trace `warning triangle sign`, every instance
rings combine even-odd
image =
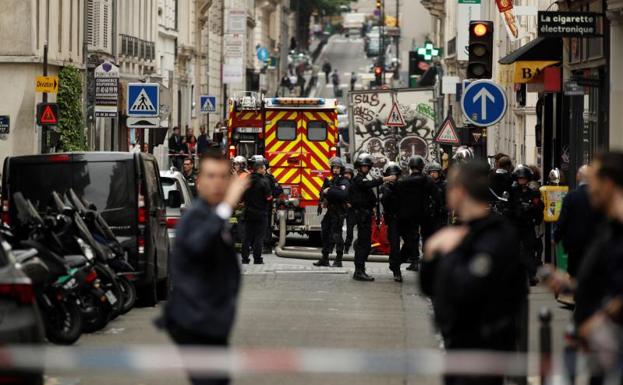
[[[58,108],[57,104],[41,103],[37,105],[37,124],[44,126],[58,125]]]
[[[402,127],[406,126],[405,121],[401,113],[399,108],[398,103],[394,102],[392,106],[392,108],[389,114],[386,122],[386,126],[393,127]]]
[[[458,137],[456,127],[454,122],[452,118],[448,117],[443,123],[434,140],[438,143],[457,145],[461,143]]]
[[[134,101],[129,109],[133,112],[155,112],[156,109],[153,104],[144,88],[143,88]]]
[[[483,132],[473,132],[472,135],[474,139],[475,142],[478,143],[483,134],[481,133]]]

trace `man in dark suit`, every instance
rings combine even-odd
[[[562,207],[559,219],[555,226],[554,233],[554,240],[558,242],[562,241],[563,246],[568,255],[568,272],[572,277],[576,277],[578,268],[587,248],[594,239],[595,230],[599,222],[601,221],[600,214],[591,208],[588,192],[588,166],[584,165],[578,170],[576,179],[578,183],[578,187],[574,190],[568,193],[563,200]]]
[[[159,324],[166,328],[173,340],[179,345],[192,346],[224,347],[228,345],[229,336],[233,326],[241,277],[239,264],[233,244],[233,239],[229,227],[229,217],[247,188],[248,178],[231,176],[229,159],[217,151],[212,150],[204,154],[199,162],[199,171],[196,183],[199,198],[194,206],[184,214],[177,228],[177,236],[171,260],[172,291]],[[230,382],[228,378],[212,379],[200,378],[192,375],[191,380],[194,385],[225,385]]]
[[[199,157],[200,155],[204,153],[212,146],[212,142],[206,133],[206,129],[205,125],[201,125],[200,128],[200,134],[198,138],[197,139],[197,153]]]
[[[180,170],[181,170],[184,157],[184,146],[183,139],[180,133],[180,127],[174,127],[173,132],[170,136],[168,142],[170,160],[171,160],[173,166]]]

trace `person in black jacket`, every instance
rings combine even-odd
[[[321,223],[321,233],[323,246],[321,259],[313,264],[316,266],[329,266],[329,256],[335,247],[336,253],[336,257],[333,264],[334,267],[342,267],[342,261],[344,246],[342,232],[348,201],[350,184],[347,178],[343,177],[344,165],[342,158],[334,157],[330,161],[332,177],[324,180],[321,192],[321,200],[327,211]]]
[[[513,166],[510,157],[503,155],[496,160],[496,169],[491,172],[490,179],[490,186],[493,193],[498,197],[503,197],[505,191],[510,194],[513,183],[513,178],[512,174]],[[492,202],[494,202],[498,199],[492,195]]]
[[[387,235],[390,246],[389,261],[389,267],[393,274],[395,282],[403,282],[400,268],[402,261],[400,246],[401,234],[398,222],[398,214],[401,209],[399,200],[397,194],[397,182],[385,182],[381,188],[381,200],[383,207],[383,215],[384,221],[387,227]],[[400,165],[395,162],[390,162],[385,165],[384,172],[385,176],[393,175],[399,178],[402,172]]]
[[[511,221],[519,233],[520,245],[520,250],[522,257],[529,267],[530,281],[531,285],[535,285],[539,282],[536,276],[537,270],[541,263],[540,258],[537,259],[537,239],[535,228],[543,222],[544,214],[544,205],[541,199],[540,192],[531,189],[528,183],[532,180],[533,174],[530,168],[523,165],[518,165],[513,173],[516,183],[511,190],[509,203],[510,217]]]
[[[231,176],[229,161],[219,152],[207,152],[199,162],[199,173],[197,181],[198,199],[194,206],[185,213],[177,227],[177,237],[170,260],[172,283],[172,290],[158,324],[166,329],[174,341],[180,345],[202,345],[214,347],[226,347],[233,326],[241,277],[239,265],[229,229],[228,220],[248,184],[247,178],[236,178]],[[193,375],[191,379],[194,385],[225,385],[230,382],[227,378],[204,379]]]
[[[489,165],[484,162],[470,162],[453,166],[450,171],[448,183],[448,205],[459,217],[463,225],[447,227],[439,231],[427,241],[420,276],[422,291],[432,299],[436,324],[442,335],[446,350],[486,350],[513,351],[515,344],[516,321],[527,296],[527,286],[526,269],[519,256],[519,243],[514,229],[506,219],[489,211]],[[502,385],[505,380],[501,377],[445,376],[445,383],[449,385],[477,384],[482,385]]]
[[[206,133],[206,129],[205,125],[201,125],[200,128],[200,134],[197,139],[197,152],[198,156],[200,156],[204,153],[211,147],[212,147],[212,141],[208,136]]]
[[[349,250],[352,245],[354,237],[354,228],[356,224],[356,220],[350,199],[347,204],[346,217],[346,236],[344,244],[344,254],[348,254]],[[352,179],[354,178],[354,167],[350,164],[345,164],[344,177],[352,183]]]
[[[417,272],[420,257],[419,246],[419,240],[422,239],[422,244],[433,232],[433,216],[435,209],[441,205],[438,191],[432,179],[423,173],[425,162],[421,156],[416,155],[409,158],[408,165],[411,174],[400,180],[398,184],[397,195],[401,209],[398,214],[398,226],[403,237],[404,243],[401,252],[403,260],[411,260],[411,265],[406,269]]]
[[[555,225],[554,232],[554,240],[558,242],[562,241],[563,246],[568,255],[568,266],[567,271],[572,277],[576,277],[578,269],[585,254],[586,250],[594,238],[596,230],[602,219],[600,214],[591,207],[588,192],[588,166],[584,165],[578,170],[577,175],[578,187],[574,190],[570,192],[564,197],[559,218]]]
[[[376,205],[377,199],[373,189],[383,184],[383,182],[396,181],[396,176],[388,176],[369,179],[367,177],[373,164],[373,159],[368,153],[362,153],[358,157],[355,163],[358,173],[352,181],[351,188],[351,203],[354,210],[358,232],[358,237],[355,246],[355,272],[352,278],[359,281],[374,281],[374,278],[368,275],[365,270],[365,265],[371,250],[371,231],[372,211]]]
[[[174,127],[173,131],[168,140],[168,145],[169,155],[172,166],[178,168],[176,169],[181,170],[185,152],[184,153],[185,147],[182,136],[181,136],[179,127]]]
[[[447,225],[449,221],[449,214],[446,205],[446,182],[442,174],[442,168],[440,164],[436,162],[432,162],[426,166],[427,175],[432,179],[436,188],[437,188],[438,204],[434,209],[433,216],[433,232]]]
[[[254,264],[263,264],[262,252],[263,250],[263,242],[268,224],[268,209],[272,201],[272,192],[268,181],[265,176],[266,172],[266,168],[263,159],[256,159],[251,165],[253,169],[250,179],[250,187],[245,193],[243,198],[244,206],[244,235],[241,253],[242,263],[247,264],[250,262],[249,256],[250,248],[252,248]]]
[[[266,168],[265,176],[270,188],[272,197],[272,201],[269,203],[267,208],[268,224],[266,227],[266,232],[264,240],[264,252],[268,253],[272,252],[273,241],[272,238],[272,221],[274,204],[279,198],[283,191],[282,187],[279,184],[274,176],[270,172],[270,163],[267,159],[260,155],[255,155],[251,158],[253,162],[254,161],[259,159],[263,162]]]

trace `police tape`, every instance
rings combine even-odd
[[[447,352],[431,349],[399,350],[313,349],[307,348],[257,349],[243,348],[177,347],[169,345],[151,345],[124,347],[73,347],[9,345],[0,347],[0,371],[15,371],[38,370],[61,372],[123,372],[136,375],[156,375],[160,373],[181,370],[194,374],[209,377],[224,375],[289,374],[366,374],[389,375],[486,375],[519,377],[539,375],[539,369],[544,362],[541,355],[534,353],[527,354],[491,351],[457,351]],[[563,358],[554,356],[552,361],[547,360],[546,365],[558,374],[563,372]],[[577,368],[588,367],[584,356],[580,355]]]

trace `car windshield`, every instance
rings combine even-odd
[[[135,183],[133,183],[133,163],[130,159],[126,161],[78,162],[66,163],[37,163],[23,164],[17,163],[11,165],[11,194],[22,192],[25,197],[31,200],[40,211],[52,206],[52,190],[64,195],[71,187],[79,195],[95,205],[97,209],[111,226],[126,226],[133,223],[135,216],[132,209],[135,202]]]

